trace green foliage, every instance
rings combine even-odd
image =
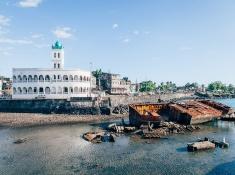
[[[128,81],[128,77],[123,77],[123,80]]]
[[[176,89],[177,88],[176,84],[171,82],[171,81],[164,83],[163,81],[158,87],[159,90],[164,91],[172,91]]]
[[[156,87],[156,83],[151,81],[145,81],[141,83],[140,92],[148,92],[155,91]]]
[[[99,90],[101,89],[101,84],[100,80],[101,82],[100,78],[101,80],[102,70],[101,69],[97,69],[97,70],[92,72],[92,74],[96,79],[96,84]]]
[[[215,81],[215,82],[210,83],[207,88],[208,91],[213,92],[217,92],[230,93],[234,93],[235,91],[235,87],[231,84],[228,85],[228,86],[219,81]]]
[[[92,72],[92,74],[95,78],[99,79],[100,78],[102,74],[102,70],[101,69],[97,69],[97,70]]]
[[[187,90],[193,90],[198,89],[199,86],[198,83],[194,82],[195,83],[188,83],[183,87]]]

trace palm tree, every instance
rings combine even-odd
[[[98,90],[100,90],[100,79],[102,74],[102,70],[101,69],[97,69],[97,70],[92,72],[93,75],[96,79],[96,84],[98,84]]]

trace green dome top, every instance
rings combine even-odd
[[[62,49],[63,47],[61,43],[62,42],[56,41],[54,45],[52,45],[52,49]]]

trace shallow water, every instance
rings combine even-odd
[[[201,130],[197,132],[180,135],[171,135],[168,139],[152,140],[146,144],[146,140],[139,140],[138,138],[127,136],[122,136],[118,137],[115,143],[92,144],[82,139],[81,135],[85,132],[98,129],[103,123],[69,125],[63,126],[51,126],[11,129],[0,129],[0,174],[25,174],[84,174],[175,174],[235,174],[235,122],[228,122],[219,121],[209,123],[201,126]],[[192,153],[188,153],[186,149],[187,142],[195,141],[198,137],[202,138],[206,136],[221,140],[225,137],[230,144],[229,149],[224,149],[216,148],[215,150]],[[25,143],[17,145],[12,143],[16,138],[21,138],[26,137],[30,139]],[[235,107],[235,99],[221,101]]]

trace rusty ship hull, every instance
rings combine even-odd
[[[129,105],[129,121],[131,125],[135,126],[139,126],[142,124],[146,124],[149,122],[150,122],[155,125],[159,125],[162,119],[160,114],[162,110],[166,107],[166,104],[158,103],[160,104],[135,104]]]
[[[163,119],[161,115],[163,114],[168,116],[168,120],[171,121],[187,125],[204,123],[216,119],[220,119],[224,115],[225,115],[235,111],[231,108],[223,104],[208,100],[189,100],[185,101],[171,103],[143,104],[133,104],[129,106],[129,120],[131,125],[140,126],[141,124],[145,124],[149,122],[156,124],[160,123]]]

